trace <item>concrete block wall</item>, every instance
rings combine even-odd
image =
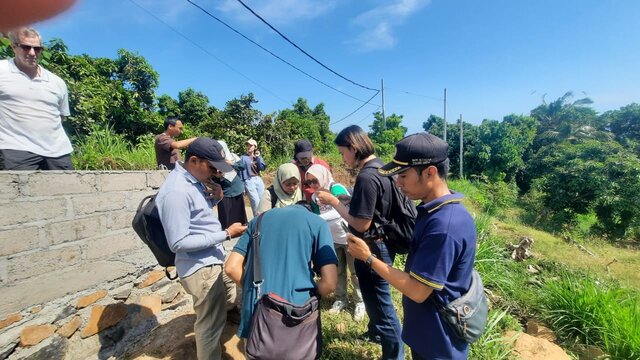
[[[140,199],[158,190],[168,172],[158,171],[105,172],[95,171],[2,171],[0,175],[0,287],[7,296],[0,297],[0,319],[14,312],[61,297],[72,292],[81,291],[106,281],[112,280],[154,265],[154,261],[147,249],[131,228],[131,221]]]
[[[167,171],[123,171],[119,172],[85,171],[2,171],[0,175],[0,289],[3,295],[0,299],[0,359],[12,354],[11,358],[19,358],[35,349],[29,346],[29,336],[49,338],[51,330],[61,328],[64,322],[74,321],[70,324],[90,328],[91,317],[74,308],[73,303],[80,297],[96,292],[113,292],[123,287],[131,288],[141,276],[158,266],[151,253],[131,228],[131,221],[141,199],[156,192],[167,175]],[[105,304],[131,302],[128,296],[120,300],[107,296],[102,300]],[[57,336],[54,347],[60,345],[63,337]],[[131,322],[124,326],[133,334]]]

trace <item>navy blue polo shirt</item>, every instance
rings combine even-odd
[[[402,339],[411,349],[426,359],[466,359],[468,355],[468,344],[456,338],[441,318],[431,297],[437,296],[443,304],[447,304],[468,291],[471,282],[476,246],[476,230],[474,220],[461,202],[463,195],[454,192],[417,207],[418,214],[405,269],[413,278],[435,289],[430,297],[422,303],[417,303],[403,296],[404,321]]]

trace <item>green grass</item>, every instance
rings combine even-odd
[[[156,168],[156,163],[154,143],[154,137],[150,135],[139,138],[137,146],[132,146],[122,135],[114,133],[109,127],[104,129],[95,127],[89,135],[74,144],[74,151],[72,154],[72,162],[76,170],[150,170]]]
[[[541,303],[541,314],[566,344],[575,341],[585,344],[598,346],[615,359],[640,359],[640,297],[637,292],[621,288],[614,284],[600,282],[588,276],[572,272],[562,272],[561,276],[546,283],[543,289]]]

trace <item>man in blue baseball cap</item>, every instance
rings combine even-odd
[[[352,235],[348,235],[350,253],[356,258],[366,262],[378,275],[386,280],[403,294],[403,308],[404,314],[402,339],[411,349],[413,359],[466,359],[468,355],[468,343],[456,338],[437,310],[435,302],[445,305],[469,291],[471,284],[476,245],[476,232],[474,220],[461,202],[462,195],[449,190],[446,180],[449,168],[448,149],[447,143],[432,134],[420,133],[406,137],[396,144],[396,152],[392,161],[379,169],[379,173],[384,176],[397,176],[397,184],[403,193],[413,200],[422,200],[417,208],[418,214],[404,271],[396,269],[373,256],[364,241]]]
[[[186,292],[192,295],[196,319],[194,326],[198,359],[221,359],[222,351],[220,340],[226,321],[226,294],[222,271],[224,260],[223,241],[239,236],[246,231],[246,226],[239,223],[234,223],[224,230],[212,208],[223,198],[222,186],[213,181],[214,177],[221,178],[224,172],[234,171],[220,152],[221,146],[216,140],[200,136],[188,146],[185,163],[178,162],[161,187],[156,198],[158,210],[170,249],[175,253],[175,262],[180,281]]]

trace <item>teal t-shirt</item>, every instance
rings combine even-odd
[[[264,281],[261,287],[261,295],[273,292],[293,304],[302,305],[307,301],[316,287],[314,279],[314,272],[319,274],[320,267],[329,264],[337,264],[337,259],[333,244],[333,239],[326,221],[299,205],[295,205],[282,208],[276,208],[264,213],[260,226],[261,239],[260,244],[260,256]],[[247,232],[240,238],[233,251],[245,256],[246,260],[242,282],[243,294],[241,313],[241,321],[238,331],[238,336],[244,338],[248,337],[250,322],[256,302],[256,290],[253,284],[253,251],[251,237],[255,230],[256,218],[250,222]]]

